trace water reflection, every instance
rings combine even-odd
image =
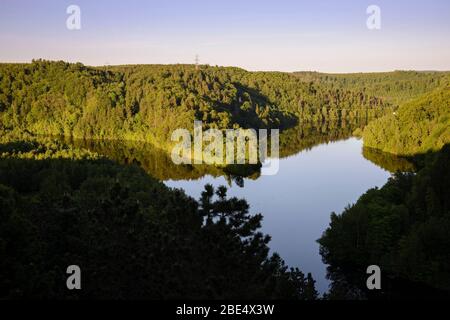
[[[120,141],[92,140],[74,140],[66,139],[65,143],[71,144],[79,148],[85,148],[111,159],[121,164],[136,164],[145,170],[148,174],[161,181],[172,180],[197,180],[207,175],[214,177],[224,176],[229,184],[235,183],[238,185],[242,184],[242,176],[251,179],[257,179],[259,176],[259,166],[239,166],[217,167],[205,164],[197,165],[178,165],[174,164],[169,154],[163,150],[156,148],[152,144],[133,141],[128,141],[124,142]]]
[[[260,176],[260,165],[239,165],[220,167],[205,164],[199,165],[175,165],[170,156],[166,151],[159,149],[148,143],[132,141],[84,140],[73,140],[64,137],[66,143],[74,145],[79,148],[85,148],[100,154],[121,164],[135,164],[140,166],[150,175],[162,181],[198,180],[206,176],[219,177],[224,177],[228,185],[234,183],[239,186],[243,185],[245,179],[257,180]],[[280,136],[280,158],[283,159],[292,156],[321,144],[345,140],[351,137],[355,129],[363,127],[364,123],[326,123],[320,126],[305,125],[294,127],[283,132]],[[374,150],[364,148],[363,153],[364,157],[380,167],[390,172],[403,171],[414,171],[414,166],[408,160]]]
[[[416,168],[413,162],[412,162],[406,158],[399,157],[395,155],[387,153],[382,152],[378,150],[370,148],[363,148],[363,156],[368,160],[387,171],[394,173],[399,171],[402,172],[415,172]]]

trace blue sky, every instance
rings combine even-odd
[[[432,70],[450,70],[450,0],[389,0],[308,0],[228,0],[224,1],[204,0],[129,0],[125,1],[103,0],[0,0],[0,62],[22,62],[37,58],[56,60],[77,61],[90,65],[149,63],[193,63],[197,53],[202,63],[239,66],[249,70],[278,70],[282,71],[311,70],[327,72],[349,72],[382,71],[401,69]],[[81,7],[81,30],[71,31],[66,28],[67,8],[71,3]],[[369,30],[366,26],[367,15],[366,8],[373,4],[381,7],[381,30]]]

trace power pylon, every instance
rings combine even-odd
[[[196,55],[195,60],[195,69],[198,70],[199,70],[199,57],[200,56]]]

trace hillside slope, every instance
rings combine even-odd
[[[221,129],[238,127],[249,128],[289,128],[300,122],[322,122],[374,118],[390,112],[391,105],[378,98],[358,92],[330,89],[316,84],[306,83],[289,74],[273,72],[248,72],[243,69],[202,66],[199,71],[193,65],[143,65],[94,68],[76,64],[38,60],[30,64],[0,64],[0,114],[1,124],[4,128],[28,131],[35,134],[72,136],[78,138],[113,139],[147,141],[166,148],[172,131],[179,128],[192,129],[194,119],[203,121],[205,127],[213,127]]]
[[[396,113],[387,115],[370,123],[365,129],[363,135],[365,146],[378,149],[387,152],[399,155],[408,156],[439,150],[446,144],[450,143],[450,86],[446,85],[441,88],[437,89],[401,106]]]
[[[341,74],[331,74],[312,72],[296,72],[293,74],[303,81],[308,82],[319,83],[332,89],[349,90],[361,91],[366,94],[376,96],[397,106],[408,101],[412,100],[441,86],[446,82],[446,77],[450,76],[450,72],[421,71],[396,71],[392,72],[363,73]]]

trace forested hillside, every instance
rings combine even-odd
[[[427,72],[411,71],[397,71],[393,72],[367,73],[339,74],[329,74],[313,72],[298,72],[294,73],[297,77],[306,82],[319,83],[333,89],[360,91],[366,94],[376,96],[397,106],[412,99],[416,98],[423,94],[427,93],[443,85],[450,74],[450,72],[435,72],[431,71]]]
[[[178,128],[192,128],[194,119],[203,120],[205,127],[228,128],[238,127],[249,128],[289,128],[300,122],[322,123],[326,121],[365,119],[378,117],[392,110],[391,105],[374,96],[347,90],[334,90],[317,84],[305,83],[292,75],[283,73],[251,73],[241,69],[201,66],[199,70],[189,65],[157,66],[128,66],[93,68],[81,65],[38,60],[30,64],[0,64],[0,114],[1,124],[4,128],[25,130],[34,134],[61,135],[84,138],[135,140],[150,142],[163,147],[168,143],[172,131]]]
[[[439,150],[446,144],[450,143],[450,87],[448,84],[429,93],[423,95],[416,99],[402,105],[397,112],[385,116],[372,122],[365,128],[363,136],[365,145],[372,148],[376,148],[389,153],[406,156],[411,156]]]
[[[450,295],[450,166],[450,146],[448,145],[437,153],[429,155],[424,168],[416,175],[409,173],[398,173],[381,189],[371,189],[359,199],[357,203],[345,209],[341,215],[332,214],[330,226],[319,241],[324,261],[330,265],[329,274],[333,282],[331,288],[330,297],[339,298],[355,298],[353,287],[366,292],[366,268],[370,265],[377,265],[381,267],[383,278],[382,292],[377,293],[386,298],[405,298],[410,296],[430,298],[432,293],[428,289],[433,288],[447,291],[447,296]],[[417,284],[414,288],[407,286],[408,282]],[[444,297],[440,291],[440,298]]]
[[[398,171],[383,188],[371,189],[354,204],[346,208],[341,215],[332,214],[330,226],[319,240],[323,261],[329,265],[328,274],[332,282],[327,298],[334,299],[391,298],[427,298],[448,296],[450,291],[449,239],[450,221],[449,193],[450,117],[450,90],[448,73],[430,72],[396,72],[383,74],[328,75],[313,73],[296,74],[305,81],[320,82],[332,88],[351,88],[367,93],[373,93],[400,107],[395,111],[370,122],[363,131],[365,157],[391,171]],[[381,267],[383,278],[382,290],[378,292],[368,291],[366,285],[366,268],[370,265],[377,265]],[[418,174],[406,173],[418,170]],[[392,154],[388,157],[384,152]]]

